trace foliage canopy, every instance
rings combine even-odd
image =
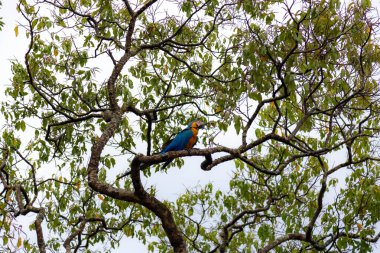
[[[1,185],[0,222],[3,250],[21,248],[27,252],[94,252],[101,247],[103,252],[113,252],[126,237],[139,239],[152,252],[286,252],[343,251],[370,252],[379,238],[380,199],[379,110],[379,18],[368,0],[343,3],[337,0],[303,1],[256,0],[252,1],[184,0],[162,1],[94,0],[19,0],[18,10],[24,18],[15,29],[16,36],[25,32],[30,44],[24,58],[12,60],[12,86],[6,90],[7,99],[0,107],[6,123],[2,125],[0,172]],[[155,187],[143,185],[141,177],[148,182],[159,170],[160,164],[168,159],[177,158],[172,166],[182,167],[188,156],[205,157],[205,161],[194,166],[194,171],[217,170],[225,162],[229,171],[222,171],[229,179],[230,190],[216,189],[210,184],[184,192],[173,202],[157,199]],[[165,155],[157,155],[163,143],[195,117],[209,123],[198,149],[170,152]],[[34,222],[29,228],[38,239],[25,239],[17,226],[19,217],[32,214]],[[233,138],[239,143],[234,146],[229,140]]]

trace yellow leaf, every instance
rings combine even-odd
[[[99,194],[97,195],[100,200],[103,201],[104,200],[104,196]]]
[[[23,238],[19,237],[17,243],[17,248],[20,248],[22,244],[22,239]]]
[[[361,231],[363,226],[361,225],[363,224],[358,223],[357,226],[359,231]]]
[[[61,180],[63,179],[61,175],[58,179],[59,181],[63,181]]]
[[[125,230],[125,234],[128,236],[133,236],[134,232],[133,228],[126,228]]]
[[[221,112],[222,111],[222,107],[218,105],[214,106],[214,111],[216,114]]]
[[[17,37],[19,33],[18,29],[18,25],[16,25],[14,29],[15,35]]]
[[[168,72],[168,67],[169,66],[165,65],[163,71],[164,74],[167,74]]]
[[[75,185],[78,190],[79,190],[79,189],[81,185],[80,181],[78,181]]]
[[[10,200],[10,198],[12,191],[13,190],[8,190],[6,194],[6,199],[9,203]]]
[[[58,54],[58,49],[56,47],[54,50],[54,56],[57,56]]]

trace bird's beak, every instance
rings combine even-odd
[[[206,125],[205,123],[201,121],[197,121],[197,125],[199,129],[203,129]]]

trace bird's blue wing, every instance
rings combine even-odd
[[[160,153],[161,154],[163,154],[169,151],[175,151],[184,150],[193,134],[191,130],[192,129],[185,129],[176,135],[176,136],[170,143],[170,144],[165,147]],[[168,159],[164,164],[161,169],[163,169],[169,165],[173,159]]]
[[[169,151],[173,151],[184,150],[193,134],[191,130],[190,129],[186,129],[177,134],[177,135],[170,144],[161,151],[161,154],[165,153]]]

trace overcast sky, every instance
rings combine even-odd
[[[229,175],[228,171],[231,164],[225,164],[213,169],[212,171],[206,172],[199,169],[199,164],[202,158],[187,158],[185,161],[185,166],[180,170],[174,168],[170,169],[168,173],[159,173],[155,175],[146,182],[146,185],[156,185],[159,199],[175,200],[186,188],[190,188],[196,185],[203,185],[207,183],[212,182],[215,188],[228,189]],[[0,33],[0,41],[1,45],[0,50],[0,100],[4,100],[4,90],[7,85],[10,85],[11,73],[11,66],[9,61],[13,59],[18,59],[22,62],[28,43],[25,37],[25,32],[20,29],[20,33],[18,37],[15,36],[14,28],[17,24],[17,20],[22,20],[16,10],[16,1],[12,0],[3,0],[3,5],[0,11],[0,15],[5,23],[4,29]],[[124,250],[128,249],[128,252],[145,252],[146,248],[138,242],[133,240],[129,240],[122,243],[122,249],[118,252],[127,252]],[[373,0],[373,4],[380,11],[380,2],[377,0]],[[3,126],[2,118],[0,118],[0,127]],[[224,171],[223,174],[219,172]]]
[[[185,158],[185,166],[180,170],[172,167],[167,173],[158,173],[145,182],[145,186],[155,185],[156,187],[159,199],[175,200],[180,194],[184,192],[186,188],[190,189],[197,185],[204,185],[210,182],[214,183],[214,189],[228,189],[229,182],[228,163],[218,167],[211,171],[206,172],[201,170],[199,165],[203,159],[197,157],[195,158]],[[22,63],[29,42],[26,38],[25,33],[20,27],[18,37],[15,36],[14,29],[18,21],[24,22],[22,18],[16,10],[16,1],[10,0],[3,0],[3,5],[0,11],[0,15],[5,23],[5,25],[0,33],[0,39],[1,43],[0,52],[0,101],[4,99],[4,89],[11,84],[10,80],[12,77],[10,60],[15,59],[19,59]],[[122,246],[118,252],[125,252],[127,248],[129,253],[139,252],[146,252],[146,247],[136,240],[126,240],[122,242]],[[35,217],[28,218],[20,217],[20,224],[31,223]],[[3,120],[0,116],[0,129],[3,125]],[[27,235],[32,238],[34,234]],[[220,173],[222,169],[225,173]]]

